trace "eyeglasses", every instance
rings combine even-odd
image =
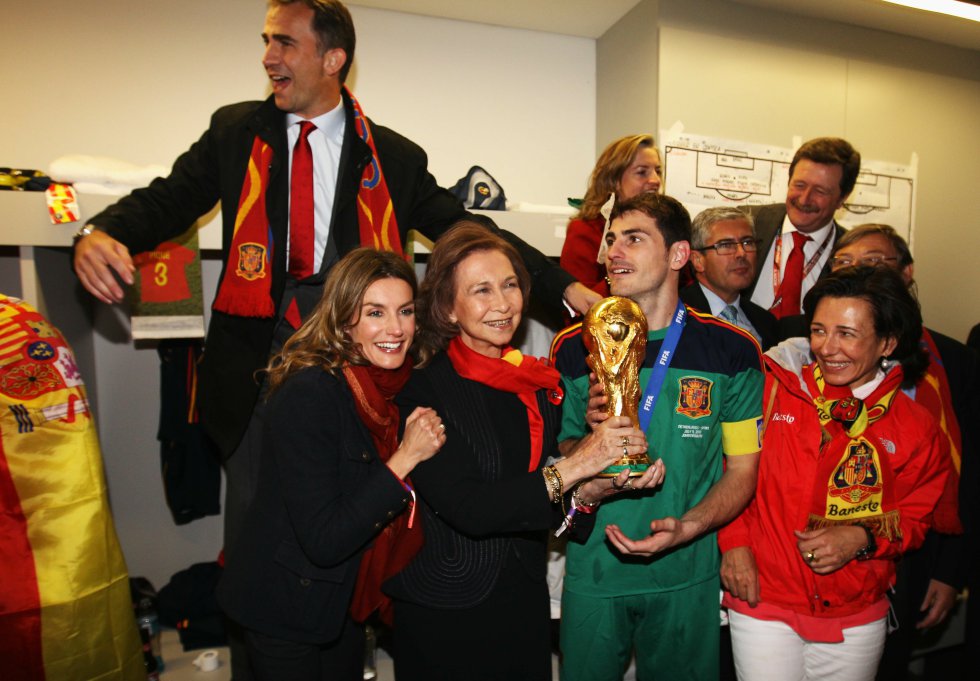
[[[831,263],[832,269],[836,269],[858,265],[870,266],[875,267],[887,262],[896,261],[900,259],[895,256],[873,255],[868,255],[856,260],[852,257],[848,256],[839,256],[831,258]]]
[[[757,251],[760,240],[755,238],[747,238],[736,241],[734,240],[723,240],[711,245],[693,250],[706,251],[710,249],[715,250],[718,255],[726,256],[736,254],[739,245],[747,253]]]

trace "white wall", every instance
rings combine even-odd
[[[720,0],[646,0],[633,13],[658,6],[659,59],[631,63],[636,87],[657,87],[658,98],[657,130],[681,121],[688,132],[791,147],[793,137],[841,136],[850,140],[867,158],[908,164],[913,153],[919,156],[918,198],[913,248],[925,323],[962,341],[980,316],[980,270],[975,263],[980,241],[977,235],[980,195],[974,188],[980,178],[973,150],[980,149],[980,53],[888,33],[758,9]],[[649,41],[650,25],[625,21],[616,27],[622,59],[604,61],[601,37],[598,79],[601,91],[607,78],[618,78],[631,67],[629,45]],[[637,130],[616,128],[617,119],[600,108],[598,127],[616,137]]]
[[[140,164],[168,164],[204,131],[212,110],[225,103],[266,97],[266,78],[261,66],[261,34],[265,3],[261,0],[100,0],[90,3],[53,0],[39,4],[25,4],[4,15],[0,35],[7,53],[21,56],[0,62],[7,104],[0,140],[3,166],[46,168],[50,160],[67,153],[104,155]],[[474,164],[484,165],[516,200],[562,204],[594,160],[595,40],[477,24],[350,6],[359,37],[350,85],[369,117],[410,137],[428,150],[432,172],[443,185],[452,185]]]
[[[420,143],[430,156],[430,169],[443,186],[452,186],[474,163],[485,167],[503,186],[509,199],[557,205],[585,190],[585,180],[594,162],[595,131],[595,40],[482,25],[351,6],[359,37],[353,88],[367,115]]]
[[[659,3],[655,0],[648,0],[638,4],[619,21],[597,40],[596,58],[597,64],[597,96],[596,109],[597,123],[596,158],[610,142],[623,136],[645,133],[658,136],[657,122],[659,89],[656,74],[659,61]]]
[[[72,0],[51,0],[6,10],[0,26],[0,43],[11,58],[0,60],[0,80],[4,85],[4,125],[0,127],[0,165],[44,169],[57,156],[74,153],[108,156],[140,164],[169,164],[205,130],[211,111],[223,104],[266,96],[266,79],[260,64],[264,0],[100,0],[82,3]],[[415,140],[430,153],[430,166],[441,184],[451,185],[474,164],[483,165],[502,183],[509,198],[556,205],[581,192],[595,156],[595,44],[593,40],[429,18],[351,6],[359,38],[351,86],[369,116]],[[134,350],[127,336],[127,321],[115,311],[99,306],[95,312],[94,366],[87,381],[98,386],[99,424],[114,516],[131,573],[148,576],[159,588],[176,571],[196,561],[213,560],[221,544],[220,519],[210,518],[176,528],[164,504],[156,433],[158,409],[158,363],[155,349]],[[47,269],[45,286],[74,286],[66,267]],[[214,283],[219,262],[205,263],[205,277]]]

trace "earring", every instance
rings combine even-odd
[[[889,366],[890,361],[887,356],[882,356],[879,362],[880,367],[883,371],[887,371]]]

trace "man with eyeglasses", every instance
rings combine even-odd
[[[747,292],[753,302],[770,311],[779,319],[798,316],[802,313],[802,299],[819,278],[830,272],[830,257],[836,243],[845,231],[833,217],[853,190],[860,168],[861,156],[848,141],[840,138],[822,137],[807,141],[796,151],[789,170],[790,175],[785,203],[744,208],[753,215],[761,246],[754,278]],[[789,326],[796,332],[801,330],[802,324]]]
[[[755,273],[759,241],[756,237],[751,217],[735,207],[719,207],[703,210],[693,219],[690,263],[697,281],[681,290],[680,297],[687,304],[694,308],[721,318],[750,332],[765,350],[778,342],[777,320],[769,311],[753,303],[741,293],[751,284]]]
[[[955,470],[960,473],[958,491],[954,475],[934,514],[934,524],[921,548],[905,554],[898,568],[896,583],[891,600],[900,627],[888,635],[878,677],[881,681],[907,678],[910,655],[917,641],[916,631],[933,627],[943,622],[956,604],[958,593],[967,585],[971,594],[980,594],[980,581],[976,567],[979,558],[976,538],[979,530],[976,499],[980,490],[978,459],[980,455],[980,361],[975,353],[958,341],[930,329],[923,328],[922,346],[929,353],[930,363],[925,378],[907,391],[912,398],[931,410],[948,440]],[[853,266],[883,266],[898,269],[910,288],[914,288],[914,263],[908,244],[891,226],[876,224],[865,224],[851,229],[839,241],[830,262],[834,271]],[[968,599],[966,651],[976,650],[980,644],[980,598]],[[966,534],[959,534],[961,518]]]

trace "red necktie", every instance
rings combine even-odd
[[[297,279],[308,277],[313,273],[314,257],[314,213],[313,166],[312,151],[308,138],[310,133],[317,128],[310,121],[302,121],[300,134],[293,151],[290,185],[289,256],[288,272]]]
[[[776,318],[781,318],[801,314],[801,297],[804,263],[804,244],[812,238],[797,231],[792,231],[794,246],[787,260],[783,273],[783,277],[776,295],[779,304],[770,309]]]

